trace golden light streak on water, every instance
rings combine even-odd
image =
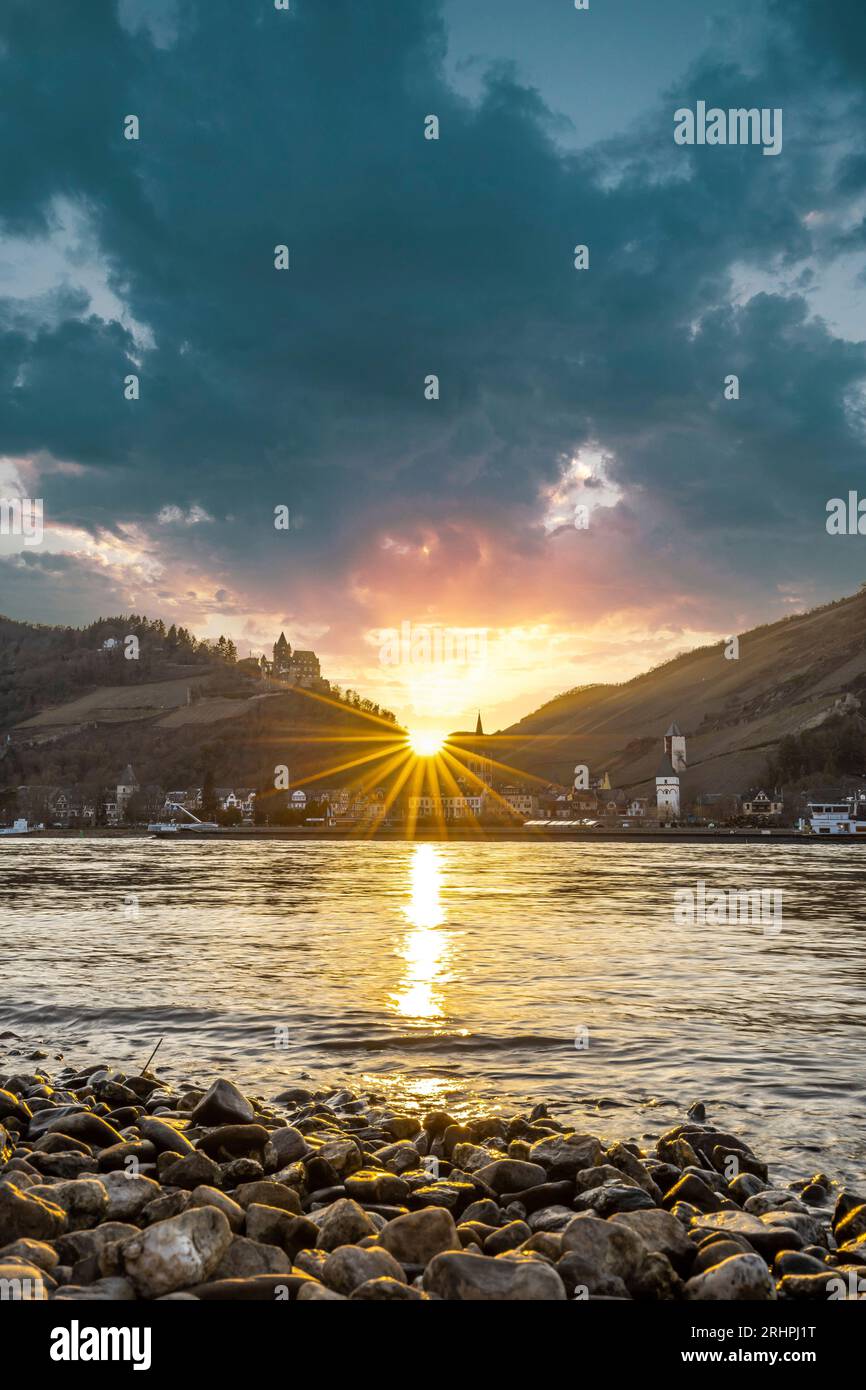
[[[449,935],[444,929],[446,913],[442,900],[442,855],[437,845],[427,843],[414,846],[410,870],[410,896],[403,913],[411,927],[399,950],[405,962],[405,973],[399,991],[390,996],[393,1010],[404,1017],[429,1021],[443,1018],[445,1010],[442,987],[447,981],[446,965],[449,953]]]

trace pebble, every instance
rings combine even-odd
[[[231,1243],[232,1233],[227,1218],[215,1206],[193,1209],[152,1226],[137,1236],[123,1243],[121,1253],[123,1267],[139,1294],[145,1297],[157,1297],[205,1281],[217,1266]]]
[[[226,1217],[233,1232],[239,1232],[244,1226],[245,1216],[243,1207],[230,1196],[211,1186],[203,1185],[194,1189],[189,1197],[188,1206],[193,1207],[213,1206],[221,1210]]]
[[[510,1193],[542,1184],[547,1180],[547,1173],[544,1167],[537,1163],[507,1158],[494,1161],[477,1170],[477,1178],[498,1193]]]
[[[245,1277],[268,1273],[288,1273],[292,1267],[292,1261],[286,1251],[273,1244],[263,1242],[248,1236],[234,1235],[225,1253],[212,1273],[212,1280]]]
[[[777,1296],[774,1280],[766,1264],[758,1254],[747,1254],[743,1253],[726,1258],[703,1273],[687,1281],[684,1287],[684,1297],[689,1300],[774,1300]]]
[[[191,1154],[195,1152],[194,1146],[179,1129],[165,1121],[154,1117],[139,1120],[138,1127],[142,1137],[152,1143],[157,1152],[168,1152],[180,1155]]]
[[[129,1076],[97,1060],[82,1070],[0,1076],[0,1270],[32,1271],[44,1298],[61,1301],[167,1299],[182,1301],[479,1301],[811,1299],[828,1296],[829,1280],[866,1279],[866,1201],[860,1188],[843,1189],[830,1213],[832,1182],[823,1172],[783,1188],[772,1185],[766,1165],[742,1140],[707,1123],[705,1106],[692,1104],[686,1122],[640,1142],[612,1141],[568,1127],[540,1105],[527,1114],[479,1114],[460,1120],[443,1110],[415,1114],[347,1089],[290,1087],[269,1107],[251,1098],[224,1076],[206,1088],[184,1083],[175,1090],[153,1073]]]
[[[633,1230],[619,1222],[605,1220],[595,1215],[580,1215],[573,1218],[561,1233],[561,1247],[564,1255],[575,1255],[585,1267],[601,1275],[620,1279],[625,1287],[635,1278],[646,1254],[646,1245]]]
[[[386,1276],[369,1279],[355,1288],[349,1296],[349,1301],[429,1301],[429,1296],[421,1290],[392,1278]]]
[[[333,1250],[341,1245],[358,1243],[364,1236],[376,1234],[377,1228],[372,1218],[358,1203],[351,1199],[339,1199],[327,1207],[320,1221],[316,1221],[319,1227],[318,1248],[325,1250]]]
[[[566,1297],[565,1287],[559,1274],[546,1262],[540,1262],[531,1257],[495,1258],[467,1253],[445,1252],[433,1257],[424,1272],[423,1285],[425,1291],[446,1300],[485,1301],[563,1301]]]
[[[322,1268],[321,1277],[326,1286],[341,1294],[348,1296],[358,1287],[370,1280],[385,1278],[405,1283],[406,1277],[401,1265],[385,1248],[363,1248],[353,1245],[345,1245],[339,1247],[328,1256]]]
[[[574,1209],[593,1212],[605,1217],[624,1212],[655,1208],[652,1196],[637,1185],[611,1184],[606,1183],[593,1188],[575,1197]]]
[[[191,1121],[194,1126],[204,1126],[228,1124],[247,1124],[253,1120],[255,1112],[251,1103],[230,1080],[218,1078],[209,1088],[192,1112]]]
[[[9,1182],[0,1187],[0,1239],[6,1241],[30,1237],[38,1240],[54,1238],[66,1230],[67,1220],[65,1211],[57,1204],[31,1195]]]
[[[58,1206],[66,1213],[67,1231],[83,1230],[96,1225],[103,1219],[108,1219],[108,1193],[102,1181],[92,1178],[82,1178],[78,1180],[61,1181],[52,1185],[40,1185],[29,1188],[27,1194],[30,1199],[40,1199]]]
[[[453,1218],[448,1209],[429,1207],[393,1219],[385,1225],[379,1236],[380,1245],[402,1263],[425,1265],[437,1254],[447,1251],[460,1249],[461,1244]]]
[[[0,1281],[5,1281],[0,1285],[5,1291],[7,1281],[14,1281],[19,1287],[19,1296],[21,1301],[45,1301],[49,1296],[49,1287],[54,1288],[54,1282],[49,1274],[38,1266],[21,1259],[15,1259],[3,1256],[0,1260]]]
[[[59,1263],[59,1256],[52,1246],[44,1242],[26,1238],[22,1238],[0,1248],[0,1262],[19,1261],[34,1265],[50,1274]]]

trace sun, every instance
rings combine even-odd
[[[417,757],[426,758],[435,756],[442,750],[445,740],[443,736],[429,731],[409,732],[408,742],[412,751]]]

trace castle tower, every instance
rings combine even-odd
[[[675,720],[674,719],[665,734],[664,739],[665,754],[670,759],[674,772],[679,773],[687,767],[686,750],[686,740]]]
[[[116,789],[116,800],[118,815],[122,817],[128,802],[135,793],[140,789],[133,770],[128,764],[121,773]]]
[[[666,751],[658,767],[655,779],[658,816],[659,820],[678,819],[680,814],[680,785],[679,776]]]
[[[288,673],[291,662],[291,647],[286,639],[283,631],[273,646],[273,676],[280,676]]]

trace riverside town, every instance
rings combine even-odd
[[[514,1346],[526,1345],[548,1379],[572,1374],[573,1348],[595,1350],[604,1380],[669,1383],[684,1365],[811,1369],[816,1388],[856,1381],[864,1333],[840,1302],[866,1302],[866,485],[866,3],[839,0],[1,0],[0,17],[0,1296],[8,1386],[97,1367],[234,1388],[295,1373],[296,1346],[315,1347],[330,1378],[357,1380],[416,1315],[446,1368],[473,1335],[491,1385],[515,1381]],[[350,1314],[354,1338],[333,1334],[344,1314],[286,1314],[286,1303],[441,1303],[441,1310]],[[425,1358],[404,1354],[398,1379],[428,1374]],[[503,1305],[465,1321],[458,1303]]]

